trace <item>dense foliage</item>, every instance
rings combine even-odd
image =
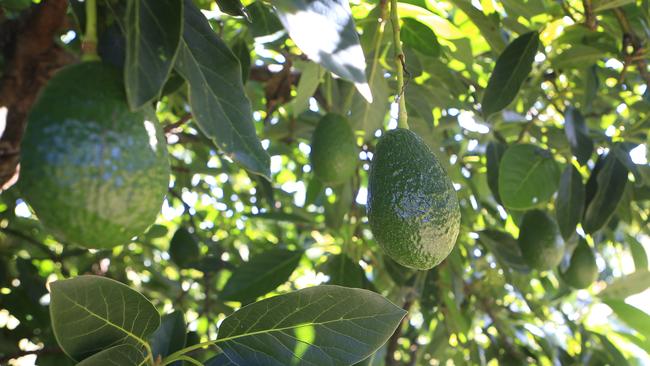
[[[0,145],[0,320],[0,365],[247,365],[426,365],[449,364],[633,365],[650,363],[650,335],[648,251],[650,247],[650,168],[647,148],[650,126],[649,54],[650,0],[351,0],[214,0],[96,0],[1,0],[0,13],[0,113],[7,121]],[[165,135],[171,170],[169,189],[155,224],[125,244],[112,248],[67,243],[52,227],[43,227],[24,187],[37,187],[37,196],[58,175],[12,179],[16,154],[31,106],[41,87],[60,66],[93,60],[95,45],[101,62],[118,69],[124,78],[123,106],[139,112],[153,107]],[[459,238],[448,257],[429,271],[403,267],[386,254],[373,235],[366,212],[371,162],[382,135],[398,126],[415,132],[436,156],[453,183],[461,213]],[[349,124],[354,136],[342,124],[313,138],[318,122],[324,117]],[[63,94],[56,108],[77,110],[88,106]],[[399,181],[408,192],[412,180],[381,171],[384,182]],[[82,184],[73,196],[51,199],[53,213],[85,188]],[[77,147],[76,134],[67,130],[55,139]],[[132,197],[110,205],[123,210],[139,200]],[[24,139],[21,155],[36,151],[33,140]],[[323,166],[319,181],[311,164]]]

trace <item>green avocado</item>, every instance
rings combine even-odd
[[[443,167],[425,143],[414,133],[408,130],[400,128],[387,132],[377,144],[369,175],[367,208],[370,227],[377,242],[390,257],[403,266],[424,270],[432,268],[446,258],[454,247],[459,231],[461,215],[457,196],[450,179]]]
[[[568,267],[564,273],[562,273],[562,278],[571,286],[577,289],[585,288],[592,284],[598,277],[598,269],[595,256],[592,250],[583,238],[582,238],[573,252]]]
[[[330,185],[337,185],[346,181],[355,173],[358,156],[358,151],[353,132],[349,124],[345,118],[339,115],[333,114],[326,114],[319,122],[312,136],[310,160],[314,173],[321,182]]]
[[[134,111],[128,109],[121,72],[117,69],[101,62],[85,62],[61,69],[43,89],[29,114],[27,129],[22,144],[20,182],[18,187],[45,227],[63,242],[89,248],[108,248],[129,242],[131,238],[144,232],[155,220],[167,191],[170,171],[165,138],[151,108]]]
[[[520,225],[520,234],[518,239],[518,243],[524,259],[530,267],[541,271],[551,269],[555,267],[561,262],[564,252],[564,244],[560,236],[557,224],[546,212],[536,209],[525,212]]]

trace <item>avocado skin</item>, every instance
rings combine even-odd
[[[133,112],[127,107],[121,71],[102,62],[85,62],[64,68],[55,75],[41,92],[30,113],[26,132],[22,144],[20,190],[46,228],[62,242],[89,248],[108,248],[129,242],[131,238],[145,231],[155,220],[167,191],[170,170],[165,138],[151,108]]]
[[[598,278],[598,269],[595,256],[592,250],[582,238],[572,254],[569,265],[565,272],[562,274],[562,278],[572,287],[579,289],[587,288],[590,285]]]
[[[564,252],[564,244],[560,236],[557,224],[546,212],[536,209],[525,212],[521,221],[518,242],[520,248],[524,259],[530,267],[541,271],[545,270],[549,270],[557,266],[561,262]]]
[[[399,128],[388,132],[378,142],[370,170],[368,190],[367,212],[372,233],[379,244],[390,257],[403,266],[424,270],[434,267],[447,257],[454,247],[459,232],[461,215],[457,196],[450,179],[446,172],[435,156],[419,136],[408,130]]]
[[[312,136],[310,159],[316,177],[323,183],[330,185],[337,185],[343,183],[352,177],[355,171],[358,155],[358,151],[353,132],[349,124],[345,118],[339,115],[330,113],[321,118]]]

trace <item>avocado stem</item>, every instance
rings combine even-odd
[[[85,0],[86,22],[86,26],[82,46],[82,61],[95,61],[99,60],[97,52],[97,11],[96,0]]]
[[[398,122],[398,127],[400,128],[409,129],[407,120],[408,118],[405,101],[405,87],[404,74],[406,67],[405,57],[402,48],[400,34],[400,26],[397,5],[397,0],[391,0],[391,20],[393,32],[397,78],[398,84],[398,93],[395,101],[399,103]]]

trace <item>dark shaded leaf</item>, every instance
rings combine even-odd
[[[253,256],[250,261],[243,264],[235,270],[221,292],[220,297],[225,300],[245,302],[253,301],[258,297],[264,295],[273,290],[283,283],[287,281],[297,266],[303,254],[303,251],[293,251],[285,249],[275,248]]]
[[[551,153],[534,145],[526,144],[511,145],[504,154],[499,167],[499,194],[505,206],[512,209],[527,209],[547,202],[556,190],[560,173]]]
[[[246,11],[249,15],[251,22],[249,28],[254,37],[261,37],[275,33],[283,29],[281,22],[271,9],[262,1],[255,1],[246,7]]]
[[[225,319],[221,325],[217,340],[218,344],[233,362],[240,365],[264,364],[270,366],[282,366],[294,364],[311,364],[350,365],[367,358],[386,342],[404,316],[406,312],[378,294],[365,290],[326,285],[309,288],[263,300],[244,307]]]
[[[401,39],[405,46],[407,46],[425,55],[433,57],[438,57],[440,54],[440,45],[434,32],[427,26],[412,18],[404,18],[401,30]]]
[[[486,117],[503,109],[510,104],[517,94],[521,86],[531,71],[533,62],[539,46],[539,34],[536,32],[530,32],[522,35],[509,44],[497,60],[495,67],[491,75],[483,95],[482,103],[482,109],[483,113]]]
[[[71,279],[56,281],[51,284],[51,297],[50,310],[53,329],[60,347],[74,360],[81,360],[103,349],[120,344],[126,344],[139,347],[145,345],[147,337],[159,327],[160,317],[154,306],[142,295],[124,284],[104,277],[85,275]]]
[[[511,235],[505,232],[494,230],[486,230],[479,233],[479,240],[495,257],[501,264],[517,271],[525,273],[531,271],[523,258],[521,251],[517,242]]]
[[[177,51],[179,47],[183,26],[183,0],[129,0],[126,15],[126,59],[124,69],[125,88],[130,108],[137,109],[158,97],[172,69]]]
[[[508,146],[499,142],[490,141],[486,148],[486,157],[487,177],[488,185],[494,197],[497,202],[501,203],[501,199],[499,195],[498,182],[500,161],[504,153]]]
[[[204,366],[238,366],[238,365],[234,363],[227,357],[225,353],[222,353],[204,362]]]
[[[597,187],[596,192],[585,211],[582,226],[587,233],[592,233],[598,230],[606,224],[612,216],[624,192],[628,180],[627,175],[627,169],[614,154],[611,153],[606,156],[601,170],[597,171],[594,169],[592,175],[597,173],[596,181]]]
[[[250,101],[244,92],[239,61],[211,29],[206,19],[190,0],[184,0],[185,23],[183,36],[175,68],[188,82],[190,87],[189,100],[194,119],[204,134],[214,141],[223,152],[252,172],[270,179],[270,158],[262,147],[255,130]]]
[[[576,69],[586,68],[591,66],[606,55],[604,51],[598,48],[580,44],[573,44],[570,48],[565,50],[560,54],[552,58],[551,62],[554,67],[558,69],[571,69],[578,68]]]
[[[169,249],[170,259],[181,268],[189,268],[193,262],[199,259],[200,251],[199,244],[195,237],[186,229],[181,227],[174,234],[170,242]]]
[[[122,344],[106,349],[87,358],[76,365],[79,366],[104,366],[109,365],[132,366],[139,366],[143,365],[146,358],[146,353],[143,347],[138,347],[128,344]]]
[[[158,328],[149,338],[150,343],[154,359],[157,359],[159,356],[163,358],[183,348],[186,343],[186,326],[183,313],[180,311],[175,311],[173,312],[162,316],[160,325]],[[172,366],[180,366],[182,362],[175,362],[169,365]]]
[[[594,146],[592,139],[589,137],[587,127],[580,111],[572,107],[568,107],[565,113],[565,125],[564,127],[567,138],[573,154],[581,165],[583,165],[590,159]]]
[[[582,182],[582,177],[578,171],[573,165],[569,165],[564,171],[560,179],[560,183],[555,205],[556,211],[556,217],[560,231],[566,242],[575,234],[577,225],[581,219],[584,207],[585,195],[585,188]]]
[[[242,16],[248,19],[249,18],[246,9],[240,0],[216,0],[217,5],[222,12],[234,16]]]
[[[244,39],[240,37],[236,40],[232,46],[232,50],[235,55],[239,61],[242,73],[242,80],[244,85],[248,79],[251,65],[251,61],[250,50],[247,43]]]
[[[354,288],[362,288],[369,289],[369,282],[362,267],[353,261],[345,254],[331,255],[330,257],[324,265],[323,272],[330,277],[328,284]]]
[[[352,192],[352,188],[350,183],[347,182],[340,186],[333,187],[333,191],[335,195],[335,202],[330,202],[331,197],[330,196],[324,205],[325,209],[325,214],[326,224],[329,228],[338,229],[342,226],[344,222],[345,214],[349,212],[354,198]]]

